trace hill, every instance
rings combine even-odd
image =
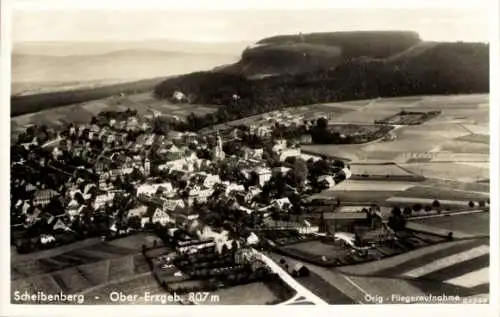
[[[242,74],[246,76],[257,77],[288,73],[293,74],[322,69],[334,68],[343,60],[360,57],[385,58],[404,51],[421,42],[420,36],[416,32],[394,31],[362,31],[357,32],[312,33],[307,34],[276,36],[260,40],[253,46],[247,48],[243,51],[240,61],[233,65],[218,70],[222,71]]]
[[[160,98],[169,98],[175,90],[180,90],[191,97],[193,103],[202,103],[228,105],[215,113],[203,118],[192,118],[191,128],[223,122],[284,107],[338,101],[414,95],[483,93],[489,91],[489,45],[481,43],[459,43],[438,43],[426,44],[418,43],[404,52],[398,53],[387,58],[361,57],[354,57],[343,60],[334,68],[322,68],[297,74],[281,74],[277,76],[254,79],[249,79],[245,74],[225,73],[224,69],[213,72],[201,72],[186,75],[162,82],[155,89],[155,94]],[[233,100],[233,94],[240,95],[240,100]]]
[[[353,32],[335,32],[315,33],[292,35],[283,35],[266,38],[257,42],[257,44],[262,44],[275,45],[287,43],[304,43],[318,45],[336,46],[341,48],[343,58],[351,58],[363,56],[367,56],[377,58],[385,58],[407,49],[421,42],[420,36],[416,32],[410,31],[357,31]]]

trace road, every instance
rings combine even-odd
[[[295,302],[300,299],[304,298],[308,301],[316,305],[328,305],[325,301],[314,294],[309,290],[300,284],[279,265],[266,255],[255,250],[253,250],[257,257],[267,265],[274,273],[278,274],[281,279],[288,285],[296,291],[296,295],[291,299],[280,304],[282,305],[286,305],[290,303]]]

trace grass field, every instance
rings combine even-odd
[[[372,164],[351,164],[351,171],[353,175],[363,175],[363,174],[375,176],[384,176],[388,175],[393,176],[409,176],[414,175],[408,171],[403,169],[395,164],[386,164],[382,165]]]
[[[12,291],[19,290],[43,291],[47,292],[60,291],[69,293],[80,292],[91,292],[107,285],[112,285],[116,283],[124,283],[137,277],[151,274],[148,263],[140,251],[143,241],[149,241],[152,237],[147,234],[139,234],[107,242],[93,239],[86,243],[80,242],[60,247],[62,251],[57,248],[32,254],[30,259],[26,257],[14,259],[11,266],[12,282],[11,287]]]
[[[286,249],[292,250],[296,250],[301,253],[306,254],[310,254],[315,257],[320,257],[324,255],[329,259],[339,257],[343,257],[345,254],[345,250],[341,247],[337,245],[327,244],[323,243],[320,241],[311,241],[307,242],[299,243],[283,247]]]
[[[404,197],[404,199],[416,199],[414,203],[419,199],[423,199],[428,200],[431,204],[434,199],[445,202],[446,200],[454,202],[460,205],[467,206],[469,201],[479,202],[480,201],[486,201],[489,197],[489,185],[478,183],[463,184],[462,186],[456,186],[455,182],[427,180],[423,182],[397,182],[393,181],[389,182],[379,181],[360,181],[350,180],[351,185],[340,186],[345,183],[341,183],[334,190],[326,190],[313,196],[313,198],[330,198],[334,197],[340,199],[342,204],[354,204],[352,203],[366,204],[377,203],[383,206],[388,203],[388,199],[396,199],[399,197]],[[388,204],[393,206],[393,203]]]
[[[454,180],[465,182],[475,182],[489,178],[490,174],[489,168],[474,166],[466,164],[447,162],[431,162],[428,163],[401,164],[402,167],[415,173],[428,178],[438,178]]]
[[[414,126],[403,126],[393,132],[398,136],[395,140],[387,142],[378,142],[362,145],[333,145],[321,146],[317,145],[303,146],[304,150],[321,155],[345,157],[351,159],[352,163],[376,160],[389,162],[396,161],[403,163],[410,160],[416,163],[415,158],[422,157],[421,153],[427,153],[432,152],[439,155],[442,150],[462,154],[457,159],[472,160],[463,156],[466,155],[489,154],[488,143],[489,136],[488,127],[489,118],[488,107],[479,106],[488,101],[488,95],[464,95],[462,96],[434,96],[405,99],[405,98],[382,99],[365,102],[356,102],[355,110],[339,116],[335,121],[354,123],[371,123],[376,119],[380,119],[392,115],[402,109],[409,111],[422,111],[441,110],[442,114],[420,125]],[[468,166],[460,166],[460,170],[472,174],[477,173],[475,169]],[[464,176],[449,174],[451,179],[463,180]],[[432,171],[424,172],[425,176],[432,177]],[[416,165],[411,171],[417,171],[420,166]],[[352,103],[340,103],[344,106]],[[481,159],[487,156],[482,155]]]
[[[416,185],[415,182],[393,181],[366,180],[365,180],[347,180],[337,185],[329,190],[335,193],[341,191],[380,191],[384,192],[391,191],[397,192],[398,191],[404,191]]]
[[[396,194],[396,196],[421,198],[436,199],[452,200],[467,201],[471,200],[473,201],[486,200],[490,196],[486,193],[480,193],[476,192],[455,190],[451,188],[439,187],[413,186],[402,192]]]
[[[466,233],[476,235],[484,235],[489,234],[490,230],[489,224],[490,218],[489,213],[474,213],[476,214],[459,215],[447,217],[440,217],[425,219],[414,220],[411,222],[414,222],[452,231],[455,230]]]
[[[206,301],[199,304],[210,305],[264,305],[279,299],[273,291],[263,282],[255,282],[253,283],[220,289],[209,294],[218,296],[219,300],[218,302],[212,301]]]

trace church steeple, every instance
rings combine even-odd
[[[223,149],[222,139],[221,138],[218,131],[217,130],[216,139],[216,143],[213,154],[213,158],[218,161],[220,160],[224,160],[225,156]]]

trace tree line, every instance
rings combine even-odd
[[[218,72],[198,72],[163,81],[154,88],[155,97],[169,99],[175,91],[180,91],[189,96],[190,102],[196,104],[208,104],[223,105],[217,112],[202,116],[191,114],[185,128],[189,130],[196,130],[201,128],[283,108],[318,103],[415,95],[452,94],[484,93],[489,91],[489,45],[480,43],[441,43],[417,55],[390,59],[351,58],[345,61],[334,69],[326,69],[294,75],[284,75],[259,79],[248,79],[241,75]]]

